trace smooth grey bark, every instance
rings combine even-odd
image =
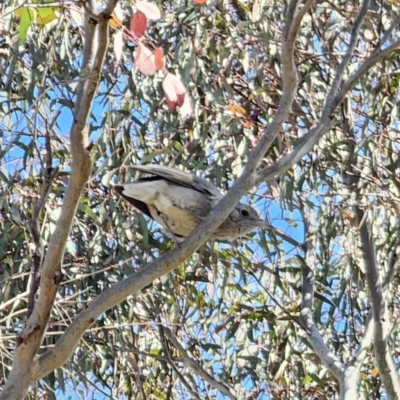
[[[70,133],[72,162],[71,163],[71,173],[60,215],[55,231],[52,235],[43,261],[38,298],[17,342],[11,371],[0,395],[0,400],[21,400],[32,383],[36,380],[32,366],[36,363],[36,354],[42,341],[57,292],[59,284],[62,278],[61,266],[66,244],[82,191],[90,175],[92,162],[88,145],[89,145],[87,120],[98,84],[108,41],[108,20],[117,2],[116,0],[111,0],[105,11],[99,15],[98,24],[94,24],[86,18],[85,28],[84,61],[82,67],[83,75],[78,85],[78,99],[75,105],[75,120]]]

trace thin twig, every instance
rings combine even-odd
[[[232,394],[228,386],[221,382],[216,380],[201,367],[187,352],[178,339],[171,330],[164,326],[163,327],[163,332],[172,343],[179,351],[184,363],[190,368],[199,376],[211,385],[217,389],[223,394],[232,400],[236,400],[236,396]]]
[[[29,222],[29,227],[33,242],[34,249],[32,255],[32,263],[29,280],[27,315],[28,319],[32,313],[34,306],[36,294],[40,283],[40,271],[43,259],[44,251],[43,242],[41,234],[40,221],[40,213],[44,207],[51,188],[52,182],[58,171],[58,168],[52,168],[52,155],[50,134],[48,129],[45,136],[46,158],[46,162],[43,174],[43,184],[40,196],[35,205],[34,206],[32,216]]]
[[[173,360],[167,343],[165,339],[165,330],[166,330],[160,323],[158,326],[161,338],[161,343],[169,361],[169,363],[174,370],[177,375],[179,379],[186,388],[193,398],[200,400],[200,398],[197,393],[195,393],[190,385],[185,378],[181,373],[175,364],[174,360]]]
[[[370,0],[364,0],[355,22],[353,26],[350,42],[347,48],[346,53],[343,58],[337,69],[336,74],[327,98],[331,100],[332,105],[328,105],[328,107],[325,107],[321,117],[323,118],[325,112],[329,116],[337,106],[335,103],[336,98],[335,97],[337,93],[342,82],[344,73],[353,54],[359,37],[359,31],[361,27],[363,21],[368,11],[370,3]]]
[[[316,325],[312,314],[314,299],[315,275],[315,269],[317,261],[316,252],[316,234],[311,231],[311,222],[310,217],[304,208],[303,201],[300,201],[300,208],[303,215],[303,222],[305,231],[306,243],[306,264],[303,268],[302,304],[300,315],[300,319],[302,326],[306,329],[310,343],[322,362],[326,366],[339,382],[343,380],[345,369],[344,365],[339,359],[325,343]]]
[[[146,400],[146,394],[144,389],[139,366],[136,358],[134,353],[132,353],[127,356],[127,360],[131,365],[134,372],[134,376],[136,381],[136,384],[144,400],[145,398]]]

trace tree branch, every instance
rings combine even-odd
[[[398,381],[397,371],[393,361],[388,343],[389,321],[387,313],[386,303],[383,294],[383,290],[376,260],[375,245],[363,210],[357,206],[357,216],[359,221],[363,221],[360,225],[360,235],[362,259],[366,273],[366,278],[370,294],[374,324],[373,342],[374,346],[374,352],[381,379],[384,385],[389,399],[400,399],[400,387]]]
[[[302,304],[300,315],[300,322],[307,332],[310,343],[317,354],[323,363],[340,383],[344,378],[345,367],[325,343],[314,321],[312,313],[314,300],[314,291],[315,275],[314,271],[317,263],[316,250],[316,234],[310,231],[311,220],[302,206],[303,210],[303,219],[305,228],[306,246],[306,264],[303,268]]]
[[[195,393],[190,385],[185,378],[181,373],[175,364],[174,360],[172,359],[171,352],[170,352],[168,344],[165,338],[165,327],[160,324],[158,325],[161,338],[161,343],[163,347],[165,353],[166,353],[169,363],[177,375],[179,379],[194,399],[200,400],[200,398],[197,393]]]
[[[31,315],[21,333],[14,356],[13,367],[1,394],[0,399],[15,400],[23,398],[28,387],[36,378],[32,368],[34,358],[42,340],[52,308],[59,284],[62,278],[61,266],[66,244],[82,191],[91,173],[91,159],[88,149],[88,128],[86,122],[100,78],[101,69],[108,41],[108,26],[109,14],[102,13],[99,17],[98,25],[94,26],[90,18],[86,18],[85,29],[88,34],[84,44],[83,78],[79,82],[75,107],[75,120],[70,133],[72,161],[70,178],[61,211],[56,228],[51,237],[43,263],[39,297]],[[106,9],[112,11],[110,5]],[[110,4],[116,4],[114,0]],[[103,43],[98,43],[99,39]]]
[[[223,394],[232,400],[236,400],[236,396],[234,396],[226,385],[222,382],[218,381],[204,370],[187,352],[173,332],[164,326],[163,327],[163,332],[176,348],[178,349],[185,364],[190,368],[200,377],[210,384],[212,386],[217,389]]]
[[[400,39],[381,51],[380,46],[373,52],[353,74],[341,87],[336,96],[331,90],[326,100],[322,115],[317,125],[301,142],[292,152],[284,156],[272,165],[265,168],[259,171],[254,183],[256,185],[277,175],[285,171],[300,160],[305,155],[310,151],[317,142],[332,126],[334,122],[332,115],[333,112],[343,100],[345,96],[354,86],[358,81],[366,72],[389,54],[395,49],[400,46]]]
[[[364,0],[361,8],[359,13],[353,26],[350,42],[348,46],[345,54],[340,64],[337,69],[335,77],[330,90],[328,94],[326,103],[327,107],[324,107],[324,110],[322,114],[322,119],[325,112],[329,117],[339,104],[335,103],[337,102],[336,95],[338,92],[343,79],[343,75],[353,54],[358,40],[360,28],[369,8],[370,0]],[[332,106],[328,101],[330,99],[331,99]]]
[[[358,349],[356,353],[352,364],[359,368],[359,367],[364,359],[367,349],[371,344],[374,332],[374,323],[373,312],[369,312],[365,326],[365,330]],[[383,294],[385,294],[388,289],[388,287],[393,278],[396,271],[396,267],[398,264],[398,259],[397,254],[399,250],[400,242],[400,231],[391,256],[388,269],[382,281]]]
[[[27,316],[28,317],[32,314],[34,306],[36,294],[39,286],[40,278],[40,270],[43,259],[43,243],[41,235],[40,220],[40,213],[45,205],[49,193],[51,188],[52,181],[58,172],[58,168],[52,168],[52,157],[50,132],[46,131],[45,141],[46,145],[46,164],[43,171],[43,185],[39,199],[34,206],[31,218],[29,222],[29,227],[33,242],[34,249],[32,256],[32,263],[29,280]]]
[[[358,348],[353,360],[351,364],[352,365],[359,369],[365,357],[367,349],[371,344],[372,339],[374,330],[374,320],[372,314],[373,313],[369,313],[365,325],[365,329]]]

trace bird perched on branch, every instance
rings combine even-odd
[[[135,170],[151,175],[147,177],[142,177],[131,183],[114,186],[114,190],[126,200],[143,213],[159,223],[177,243],[182,242],[201,222],[216,205],[223,196],[217,187],[205,179],[174,168],[156,165],[132,166]],[[240,236],[242,236],[258,227],[264,228],[268,226],[265,221],[260,218],[255,209],[240,202],[212,235],[211,239],[222,240],[233,240]]]

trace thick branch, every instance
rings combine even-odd
[[[248,184],[246,185],[248,190],[260,183],[260,179],[258,183],[255,180],[257,176],[255,171],[263,157],[281,130],[283,124],[287,119],[291,111],[291,107],[293,103],[298,80],[297,77],[297,71],[294,58],[294,44],[300,25],[300,21],[296,17],[294,5],[297,5],[297,1],[293,0],[289,5],[287,12],[284,33],[282,40],[282,51],[281,55],[282,67],[282,80],[283,94],[277,111],[272,121],[267,127],[265,132],[258,144],[251,153],[242,175],[238,180],[230,192],[234,190],[236,185],[240,185],[247,180]],[[297,25],[294,25],[294,19],[295,21]],[[237,203],[240,199],[238,197]]]
[[[394,364],[388,344],[389,321],[387,313],[386,303],[383,294],[383,290],[376,260],[375,247],[364,213],[361,208],[357,208],[358,221],[364,221],[360,227],[360,236],[362,256],[362,260],[366,273],[366,278],[370,294],[374,324],[374,333],[373,338],[374,352],[381,379],[384,385],[389,399],[400,399],[400,388],[396,368]]]
[[[368,348],[371,344],[372,339],[374,330],[374,320],[372,314],[373,313],[369,313],[366,320],[364,333],[360,341],[359,346],[353,360],[351,364],[358,369],[363,361],[365,357]]]
[[[75,121],[70,133],[72,158],[70,179],[68,185],[57,226],[50,240],[47,253],[44,260],[40,286],[39,298],[21,334],[19,342],[15,352],[13,366],[9,378],[0,395],[0,399],[14,400],[21,399],[29,386],[36,378],[31,368],[34,358],[42,340],[62,275],[61,270],[61,262],[63,258],[65,247],[83,188],[89,178],[91,170],[91,159],[88,149],[88,128],[86,122],[100,78],[101,69],[108,41],[108,22],[109,16],[103,13],[99,17],[97,29],[90,19],[87,19],[85,27],[88,33],[84,45],[84,61],[82,67],[84,78],[79,82],[77,100],[75,108]],[[94,30],[98,31],[97,36]]]
[[[98,37],[96,37],[97,25],[97,20],[93,20],[85,13],[85,26],[84,45],[82,59],[82,67],[80,79],[77,89],[76,99],[74,111],[75,118],[77,122],[86,123],[88,113],[90,109],[91,103],[89,102],[90,98],[86,96],[87,90],[88,90],[89,80],[93,80],[92,70],[97,48],[98,48]]]
[[[352,364],[358,367],[361,364],[365,357],[366,352],[371,343],[373,336],[374,328],[374,324],[373,311],[371,311],[368,316],[366,321],[364,333],[360,342],[359,347],[355,356]],[[397,269],[398,263],[398,255],[400,247],[400,231],[398,237],[395,244],[390,258],[388,270],[387,270],[383,279],[382,280],[382,286],[384,295],[387,292],[389,285],[392,280]]]

